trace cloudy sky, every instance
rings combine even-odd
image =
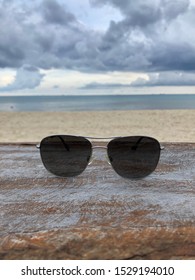
[[[95,94],[112,93],[116,94],[143,93],[195,93],[195,0],[70,0],[36,0],[32,1],[20,0],[0,0],[0,95],[17,95],[56,94]]]

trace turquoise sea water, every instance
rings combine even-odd
[[[176,94],[166,95],[160,94],[158,95],[115,95],[93,96],[18,96],[10,97],[6,96],[0,97],[0,112],[13,111],[13,112],[26,111],[90,111],[94,110],[98,111],[111,110],[126,110],[169,109],[195,109],[195,94]]]

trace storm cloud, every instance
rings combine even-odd
[[[120,9],[124,16],[123,20],[119,22],[112,21],[109,28],[104,35],[100,48],[105,55],[104,61],[107,67],[113,69],[121,69],[124,71],[144,71],[148,72],[159,71],[180,70],[182,71],[195,70],[195,40],[192,35],[194,31],[195,8],[191,5],[189,0],[178,0],[174,1],[160,0],[155,1],[149,0],[148,1],[142,0],[135,1],[127,0],[122,1],[116,0],[110,0],[104,1],[100,0],[96,0],[92,3],[101,4],[109,3]]]
[[[24,64],[33,65],[38,68],[43,69],[60,68],[75,69],[79,69],[83,70],[88,69],[95,54],[97,35],[93,32],[85,29],[83,25],[78,22],[74,16],[66,8],[66,7],[54,0],[36,2],[24,5],[24,1],[18,2],[17,8],[12,0],[8,6],[5,1],[0,2],[0,59],[0,68],[10,67],[15,68],[22,67]]]
[[[131,25],[138,26],[142,26],[144,27],[150,24],[161,21],[162,19],[171,20],[175,19],[179,15],[186,12],[190,4],[190,0],[154,0],[156,1],[150,0],[136,0],[138,1],[130,0],[90,0],[91,3],[97,6],[100,5],[110,4],[119,9],[129,21]]]
[[[93,82],[88,84],[87,84],[79,89],[83,89],[88,90],[95,89],[108,89],[117,88],[130,87],[130,84],[113,83],[101,83]]]
[[[41,4],[41,9],[43,16],[43,17],[48,23],[52,24],[56,24],[65,25],[69,23],[69,22],[73,22],[76,20],[74,16],[75,15],[73,15],[61,7],[61,6],[58,2],[51,0],[44,0],[42,6]]]
[[[148,80],[141,78],[139,78],[135,81],[131,83],[131,86],[136,87],[151,86],[149,87],[158,86],[195,86],[195,73],[190,73],[182,72],[184,73],[178,72],[162,72],[160,73],[150,73],[148,79]]]
[[[33,89],[39,86],[44,76],[44,74],[41,74],[39,70],[39,69],[36,68],[32,66],[25,65],[17,70],[17,72],[13,82],[12,82],[6,86],[0,88],[0,91],[4,92],[9,91],[13,91],[27,89]]]
[[[192,0],[176,0],[172,1],[166,0],[136,0],[126,0],[122,1],[118,0],[90,0],[91,4],[97,7],[103,5],[111,5],[120,11],[123,17],[119,22],[111,21],[108,29],[104,31],[93,30],[80,22],[73,13],[72,14],[62,2],[55,0],[31,1],[0,1],[0,68],[4,68],[8,67],[18,69],[23,67],[23,65],[32,65],[38,69],[71,69],[86,72],[129,71],[145,72],[149,73],[153,72],[172,71],[195,71],[195,39],[193,35],[195,30],[195,6]]]

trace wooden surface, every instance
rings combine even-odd
[[[180,144],[164,143],[165,148],[162,152],[158,167],[154,173],[142,180],[129,180],[119,177],[107,163],[105,151],[100,149],[94,151],[94,161],[81,176],[69,179],[56,177],[46,171],[42,165],[38,151],[34,145],[14,144],[0,144],[0,259],[172,259],[195,259],[195,144],[186,143]],[[102,142],[97,145],[104,145]]]

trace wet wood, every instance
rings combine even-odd
[[[158,167],[154,173],[142,180],[129,180],[119,177],[107,163],[104,149],[94,150],[94,161],[81,176],[69,179],[56,177],[46,171],[42,165],[38,151],[33,144],[0,144],[0,259],[172,259],[195,259],[195,143],[164,143],[165,148],[162,152]],[[99,146],[105,143],[98,143]]]

